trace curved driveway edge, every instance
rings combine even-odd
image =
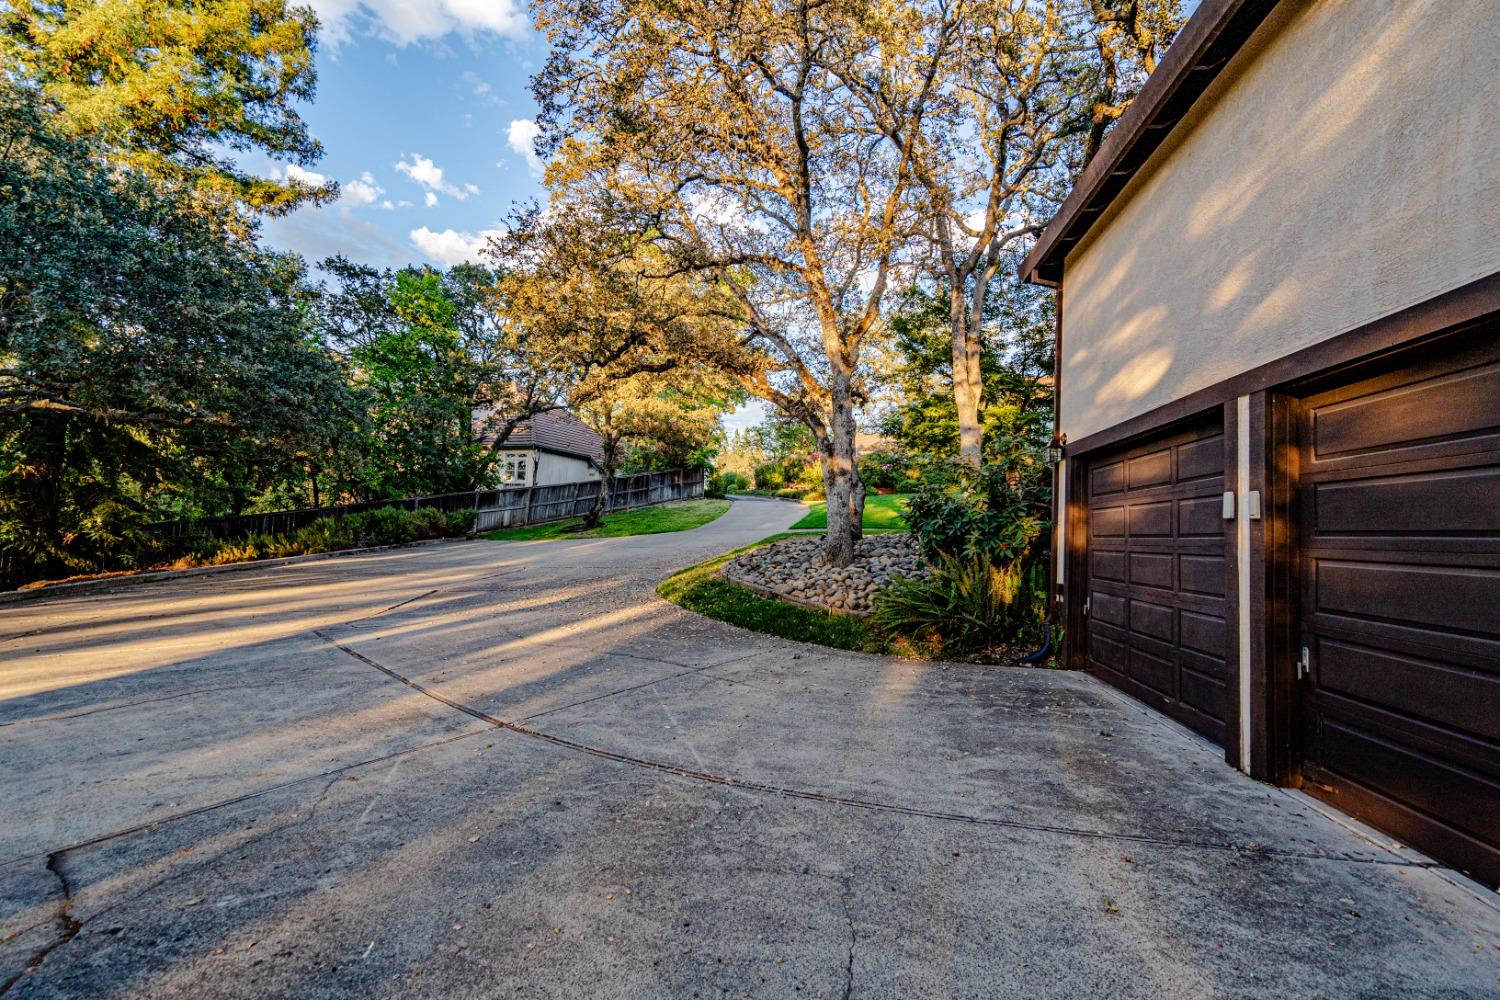
[[[914,662],[792,643],[704,619],[659,600],[653,587],[669,573],[773,533],[802,516],[799,506],[739,499],[725,516],[690,533],[562,542],[468,543],[399,550],[29,603],[0,611],[0,777],[9,798],[0,834],[0,981],[12,996],[707,996],[1091,996],[1484,995],[1499,990],[1500,915],[1470,887],[1222,764],[1214,750],[1080,674]]]

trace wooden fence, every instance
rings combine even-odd
[[[474,491],[188,521],[165,522],[147,526],[147,530],[165,542],[191,535],[231,540],[257,534],[290,535],[320,517],[340,517],[386,507],[406,509],[434,508],[447,512],[462,510],[476,510],[476,531],[549,522],[583,515],[592,509],[602,486],[599,480],[544,486]],[[606,510],[623,510],[676,500],[703,497],[706,477],[702,470],[677,470],[618,477],[614,482]],[[0,548],[0,590],[13,589],[48,575],[45,567],[39,567],[15,553]]]
[[[593,509],[603,485],[600,480],[565,484],[518,488],[496,491],[496,499],[476,508],[476,530],[481,531],[543,523],[580,516]],[[705,476],[701,470],[679,470],[619,477],[613,483],[606,509],[611,511],[629,509],[680,499],[698,498],[704,496]]]

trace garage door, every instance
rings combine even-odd
[[[1149,704],[1218,743],[1225,743],[1232,686],[1226,660],[1226,577],[1222,508],[1224,441],[1221,424],[1217,421],[1164,436],[1091,461],[1087,467],[1087,517],[1086,662],[1096,676]]]
[[[1304,401],[1301,411],[1301,637],[1309,664],[1301,687],[1304,788],[1494,885],[1500,884],[1500,355],[1500,329],[1465,334],[1462,348],[1413,368],[1339,388]]]

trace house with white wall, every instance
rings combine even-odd
[[[506,486],[545,486],[602,479],[600,464],[604,459],[602,437],[574,414],[562,408],[539,413],[516,426],[502,445],[496,461],[500,484]],[[486,415],[476,415],[476,423],[482,421]],[[486,445],[494,440],[492,435],[488,441],[481,439]]]

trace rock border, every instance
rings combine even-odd
[[[717,575],[762,597],[781,601],[798,606],[832,615],[853,617],[863,619],[868,618],[872,612],[859,612],[848,609],[835,608],[816,602],[786,594],[760,584],[751,582],[738,574],[730,572],[731,561],[720,568]]]

